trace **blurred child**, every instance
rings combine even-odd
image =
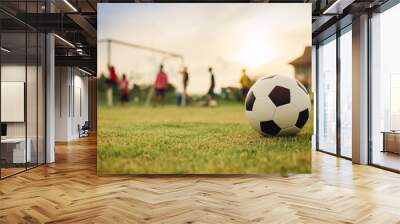
[[[181,101],[182,106],[186,105],[187,101],[188,94],[187,93],[187,88],[189,79],[189,75],[186,65],[183,69],[182,73],[183,77],[183,87],[182,102]]]
[[[241,86],[242,86],[241,90],[242,96],[242,101],[244,102],[248,92],[251,86],[251,80],[249,76],[247,74],[245,69],[242,69],[242,75],[240,81]]]
[[[208,96],[207,105],[210,106],[214,106],[216,105],[215,96],[215,91],[214,93],[215,85],[215,79],[214,74],[211,66],[208,70],[210,74],[210,86],[207,94]]]
[[[116,84],[118,80],[117,73],[116,75],[115,67],[111,65],[108,66],[109,71],[109,75],[110,75],[109,79],[107,81],[108,83],[112,85],[112,84]]]
[[[120,84],[120,93],[121,97],[120,99],[123,106],[127,106],[126,105],[129,101],[129,82],[126,78],[126,76],[124,73],[122,76],[122,79],[119,84]]]
[[[161,63],[160,68],[160,69],[157,75],[155,83],[156,99],[157,103],[165,104],[164,103],[165,93],[167,86],[168,82],[168,78],[167,74],[163,71],[163,66]]]
[[[106,81],[108,85],[107,90],[107,102],[109,106],[112,106],[113,104],[113,87],[117,85],[118,81],[118,79],[114,66],[110,65],[108,65],[109,74],[109,78]]]

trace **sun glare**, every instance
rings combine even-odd
[[[253,33],[247,35],[242,38],[242,44],[239,48],[236,57],[237,61],[243,65],[243,66],[255,69],[273,58],[273,53],[272,49],[267,46],[268,40],[264,39],[262,35],[258,35]]]

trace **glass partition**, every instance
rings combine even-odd
[[[340,37],[340,102],[340,155],[349,158],[353,157],[352,156],[352,37],[351,26],[348,26],[342,33]]]
[[[38,85],[38,65],[37,67],[38,59],[38,51],[37,46],[38,36],[36,32],[28,32],[27,35],[27,86],[26,102],[27,106],[26,108],[27,114],[27,144],[28,142],[27,150],[30,151],[30,159],[27,164],[27,168],[33,167],[37,165],[38,153],[38,143],[37,139],[38,125],[38,88],[37,83]]]
[[[14,32],[4,33],[1,34],[1,45],[2,49],[1,64],[1,115],[2,135],[1,140],[2,178],[26,170],[26,162],[31,162],[31,152],[27,143],[26,106],[26,79],[27,69],[26,62],[27,58],[26,45],[26,32]]]
[[[45,56],[45,35],[37,30],[10,16],[0,12],[0,45],[1,49],[0,66],[0,94],[0,109],[1,133],[0,156],[0,177],[1,179],[37,166],[37,165],[45,163]],[[43,1],[34,1],[28,2],[28,7],[25,1],[19,1],[17,5],[15,1],[13,2],[1,2],[0,6],[6,6],[10,8],[15,8],[19,14],[24,12],[35,13],[43,11]]]
[[[27,165],[28,168],[36,166],[44,162],[44,125],[44,90],[45,86],[43,82],[43,67],[45,63],[45,54],[44,49],[45,39],[45,35],[32,28],[27,27],[27,106],[27,139],[31,152],[31,160]],[[27,2],[27,13],[43,13],[45,3],[42,1],[33,1],[31,2]],[[38,19],[38,17],[33,17],[33,19]]]
[[[45,101],[46,98],[45,93],[46,93],[45,88],[46,87],[45,82],[45,69],[46,61],[45,63],[46,57],[45,47],[46,41],[44,33],[38,33],[38,53],[37,76],[37,117],[37,153],[38,153],[37,157],[37,161],[39,165],[45,163],[46,156],[45,147],[46,147],[45,142]]]
[[[399,4],[382,13],[374,15],[371,19],[372,60],[371,85],[371,107],[370,115],[371,125],[370,136],[372,142],[370,156],[372,164],[396,170],[400,170],[400,105],[399,101],[400,89],[400,70],[398,56],[400,49],[400,33],[397,28],[400,20],[400,4]]]
[[[336,36],[333,36],[324,43],[320,44],[318,48],[318,80],[317,78],[318,86],[318,104],[317,102],[318,110],[318,149],[327,152],[336,154],[336,40]]]

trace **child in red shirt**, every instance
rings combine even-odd
[[[121,101],[124,105],[125,104],[128,102],[129,102],[129,82],[126,78],[126,76],[127,75],[123,74],[122,79],[119,84],[120,84],[120,87]]]
[[[155,83],[155,87],[157,99],[158,102],[162,102],[163,104],[166,89],[167,87],[168,82],[168,78],[167,74],[163,71],[163,66],[161,63],[160,68],[160,69],[157,75]]]

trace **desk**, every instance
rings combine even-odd
[[[382,132],[383,136],[383,148],[382,152],[390,152],[398,154],[400,154],[400,132],[398,131],[385,131],[387,132]]]
[[[25,150],[25,138],[4,138],[6,139],[1,139],[2,151],[2,157],[4,158],[5,158],[7,162],[16,164],[17,163],[22,163],[31,162],[31,146],[32,142],[30,138],[27,138],[27,142],[26,153]],[[3,153],[4,154],[6,155],[3,157]]]

